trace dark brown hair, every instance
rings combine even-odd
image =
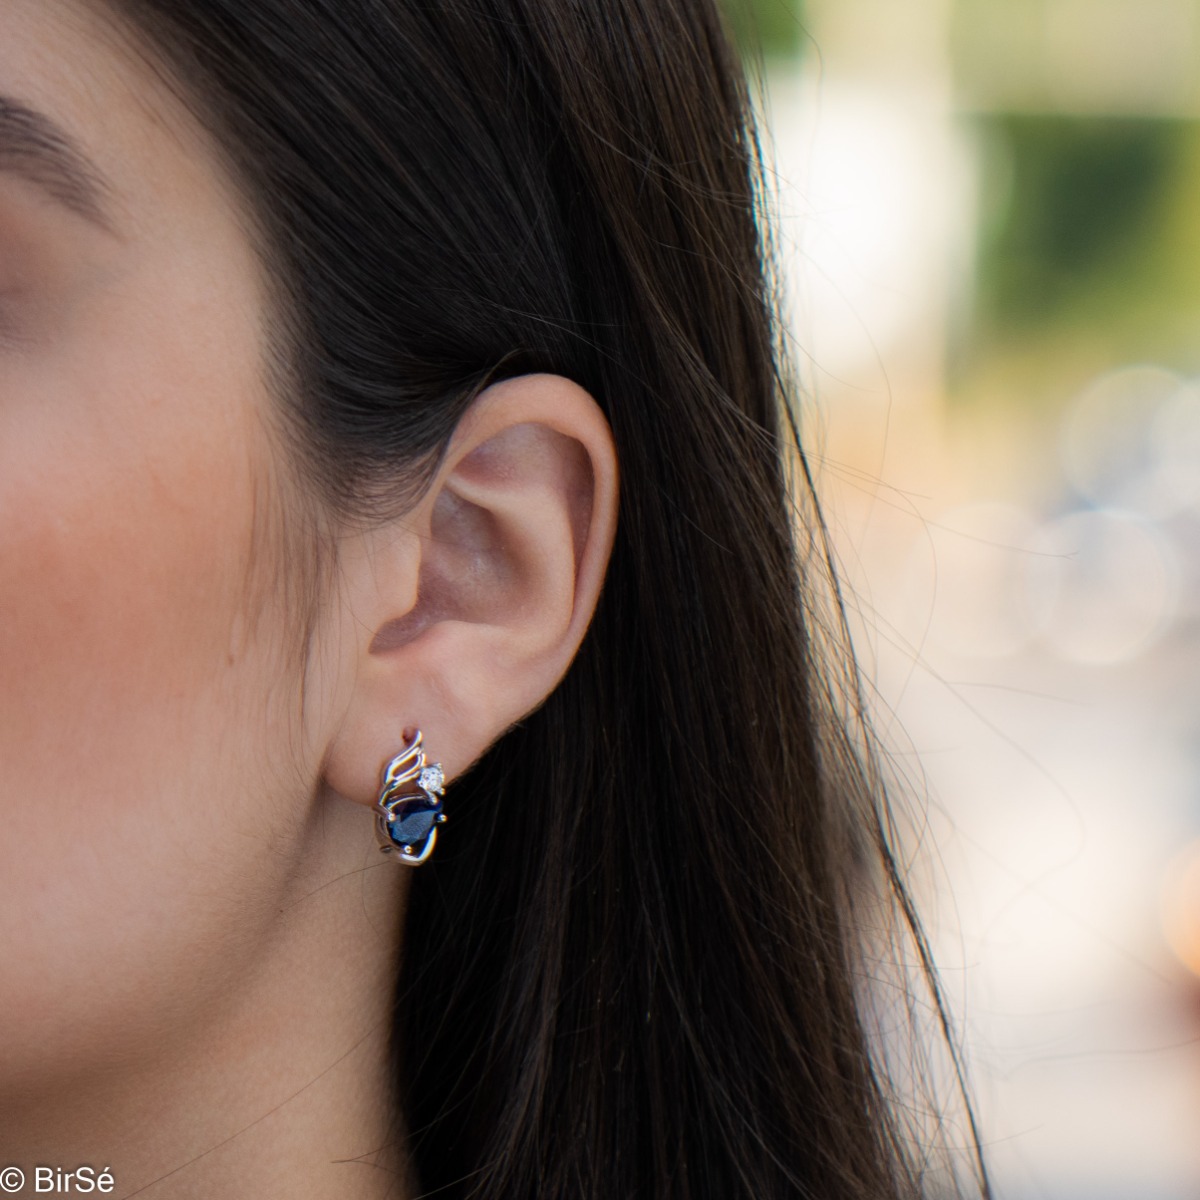
[[[595,395],[613,427],[623,478],[619,534],[601,603],[582,650],[561,686],[454,787],[454,815],[435,860],[414,883],[395,1009],[396,1094],[424,1195],[517,1200],[522,1197],[878,1200],[919,1195],[923,1172],[864,1026],[861,916],[887,898],[929,966],[889,844],[883,796],[854,726],[855,684],[827,654],[839,609],[818,603],[826,557],[791,414],[759,209],[760,162],[742,73],[712,0],[125,0],[121,5],[188,87],[249,196],[285,318],[286,404],[306,461],[337,510],[369,514],[432,460],[479,389],[494,379],[538,370],[565,374]]]

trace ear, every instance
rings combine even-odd
[[[612,548],[617,515],[617,461],[611,431],[597,403],[583,388],[558,375],[529,375],[496,383],[481,393],[457,427],[430,489],[416,508],[394,523],[352,536],[340,557],[343,574],[340,666],[348,704],[325,759],[325,780],[337,793],[365,805],[375,802],[383,765],[401,749],[407,730],[421,729],[429,761],[441,761],[448,780],[460,773],[511,725],[543,702],[567,670],[594,613]]]

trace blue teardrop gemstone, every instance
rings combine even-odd
[[[391,839],[397,846],[417,846],[421,844],[433,828],[442,809],[440,801],[432,804],[422,797],[399,801],[391,810],[392,815],[387,822],[387,828]]]

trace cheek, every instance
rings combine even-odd
[[[126,455],[109,442],[104,462],[79,461],[78,443],[52,455],[50,463],[31,464],[33,472],[13,471],[0,486],[0,652],[7,669],[0,693],[0,739],[42,751],[21,756],[46,767],[71,744],[93,756],[152,694],[164,700],[210,657],[219,633],[220,587],[229,582],[214,535],[223,530],[231,541],[242,541],[219,510],[205,518],[192,510],[191,502],[163,482],[158,464]],[[217,492],[219,505],[230,496],[227,488]]]
[[[216,359],[175,343],[168,332],[141,329],[119,342],[110,330],[56,358],[0,361],[0,812],[6,828],[0,843],[0,957],[0,1027],[24,1029],[16,1044],[41,1047],[26,1068],[47,1074],[46,1047],[54,1044],[66,1058],[121,1035],[146,1037],[133,1015],[170,1023],[172,1006],[197,1004],[218,979],[197,987],[196,974],[213,963],[203,947],[219,946],[227,960],[280,856],[272,848],[284,769],[275,747],[291,740],[271,728],[287,720],[278,648],[244,636],[258,497],[271,460],[259,417],[263,403],[248,347],[229,347]],[[21,1077],[21,1063],[0,1061],[0,1076]],[[114,345],[152,346],[154,351],[121,356]]]
[[[154,338],[154,329],[111,329],[102,324],[92,336],[55,353],[0,363],[0,653],[7,669],[0,693],[0,739],[29,747],[29,763],[49,767],[65,742],[95,754],[133,716],[159,724],[184,717],[178,702],[216,669],[237,606],[239,574],[246,570],[253,503],[253,373],[206,371],[181,348]],[[143,347],[122,355],[118,346]]]

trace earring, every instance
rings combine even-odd
[[[444,776],[440,762],[427,765],[420,730],[416,730],[403,750],[383,767],[380,793],[376,805],[376,828],[383,854],[398,852],[397,861],[416,867],[427,861],[435,845],[438,825],[446,821],[441,798],[444,793]]]

